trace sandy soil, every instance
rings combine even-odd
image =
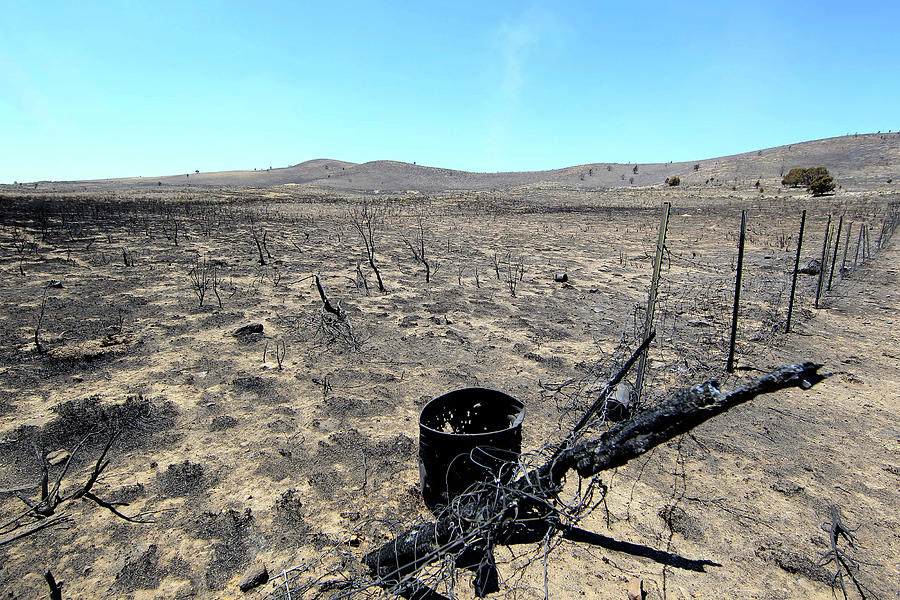
[[[94,489],[99,498],[130,503],[118,510],[153,519],[153,523],[128,523],[90,501],[71,500],[56,509],[68,519],[0,548],[0,586],[4,598],[46,598],[45,568],[64,581],[66,598],[240,598],[237,582],[256,561],[278,574],[347,541],[357,557],[383,540],[370,521],[383,516],[397,526],[428,514],[418,494],[417,415],[424,401],[455,388],[477,385],[504,390],[527,404],[524,447],[532,449],[559,438],[591,397],[582,393],[550,394],[551,383],[601,381],[611,373],[640,330],[663,199],[673,202],[646,396],[653,403],[677,388],[716,375],[727,388],[780,364],[815,359],[835,375],[813,389],[758,398],[602,479],[610,487],[606,505],[585,516],[583,529],[634,545],[630,553],[581,542],[563,542],[548,555],[546,585],[551,598],[625,597],[628,580],[642,578],[648,597],[832,598],[832,566],[817,565],[828,547],[822,526],[833,503],[856,531],[860,581],[882,598],[896,597],[900,553],[898,443],[898,251],[895,239],[879,250],[879,229],[896,194],[844,179],[838,195],[818,200],[764,179],[762,194],[753,186],[653,186],[597,192],[542,187],[506,193],[409,194],[384,202],[375,253],[388,291],[379,294],[371,270],[362,262],[371,295],[359,285],[360,240],[348,216],[364,198],[310,194],[290,186],[262,190],[162,193],[4,192],[0,273],[0,487],[37,499],[40,467],[32,447],[70,451],[99,424],[114,423],[122,432]],[[853,224],[847,272],[836,269],[832,289],[814,309],[816,276],[800,276],[792,334],[783,330],[801,208],[808,210],[802,265],[819,258],[828,214]],[[749,211],[737,375],[724,374],[740,209]],[[541,560],[520,571],[522,559],[501,565],[502,597],[544,597],[544,570]],[[359,349],[323,329],[314,274],[350,315]],[[102,432],[87,439],[62,482],[64,495],[83,483],[105,441]],[[429,284],[406,246],[421,213],[434,276]],[[221,309],[211,288],[200,307],[190,273],[196,259],[216,266]],[[26,508],[13,493],[2,493],[0,515],[5,523]],[[860,224],[868,226],[872,258],[853,257]],[[250,320],[264,324],[264,333],[235,338],[231,331]],[[674,555],[706,563],[691,570],[661,563]],[[262,266],[253,237],[265,233],[269,253]],[[472,597],[466,574],[461,574],[455,594]],[[508,274],[522,264],[524,270],[512,296]],[[37,353],[33,335],[43,299],[44,309]],[[270,584],[245,595],[259,598],[273,589]],[[275,349],[283,342],[286,356],[279,367]],[[51,484],[63,467],[50,467]],[[563,270],[568,284],[553,280]]]

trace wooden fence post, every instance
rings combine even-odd
[[[645,324],[642,339],[646,340],[651,333],[659,276],[664,248],[671,202],[664,202],[660,225],[652,278]],[[647,358],[649,351],[648,347],[641,355],[637,371],[635,387],[636,401],[640,402]]]

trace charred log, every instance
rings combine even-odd
[[[393,540],[364,556],[362,561],[383,587],[408,587],[407,578],[423,567],[446,555],[463,555],[467,549],[487,551],[496,543],[515,543],[523,532],[561,528],[552,502],[562,489],[566,474],[573,469],[582,478],[591,477],[603,471],[618,467],[714,417],[759,395],[793,387],[808,389],[828,376],[818,372],[822,365],[808,362],[779,368],[728,393],[722,392],[714,380],[677,392],[668,401],[635,416],[632,420],[617,425],[596,439],[568,444],[555,453],[549,462],[528,472],[504,488],[495,484],[483,484],[456,498],[443,516],[434,521],[411,528]]]

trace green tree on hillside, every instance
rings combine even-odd
[[[818,177],[808,185],[807,190],[815,196],[818,197],[834,191],[835,187],[834,178],[827,174]]]
[[[827,176],[831,176],[825,167],[818,167],[808,168],[796,167],[791,169],[787,175],[782,180],[782,185],[789,185],[793,187],[797,187],[801,185],[808,186],[820,177]]]

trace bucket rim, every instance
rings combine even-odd
[[[489,437],[519,428],[524,421],[526,410],[525,404],[520,400],[506,393],[496,389],[477,386],[471,386],[456,389],[445,393],[431,399],[424,405],[419,413],[418,422],[420,429],[424,429],[434,435],[457,439],[462,438],[466,438],[470,439],[482,437]],[[461,392],[472,392],[470,391],[483,392],[487,392],[501,396],[515,403],[518,408],[515,418],[510,425],[504,428],[486,432],[474,433],[450,433],[437,430],[423,423],[422,418],[431,405],[445,399],[448,396]]]

